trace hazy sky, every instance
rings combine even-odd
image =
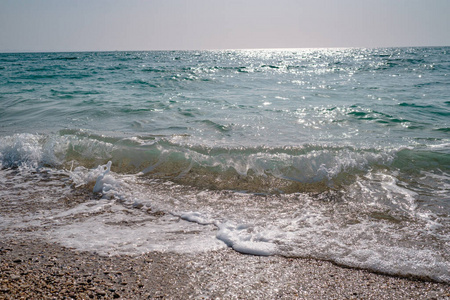
[[[0,51],[56,51],[202,49],[283,48],[415,46],[450,46],[450,0],[239,0],[14,0],[0,0]]]

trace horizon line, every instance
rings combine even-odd
[[[102,52],[143,52],[174,51],[239,51],[276,50],[301,50],[324,49],[378,49],[401,48],[429,48],[450,47],[450,45],[425,45],[420,46],[376,46],[372,47],[358,46],[317,47],[280,47],[258,48],[216,48],[194,49],[162,49],[132,50],[0,50],[0,54],[17,54],[40,53],[79,53]]]

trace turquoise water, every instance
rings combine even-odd
[[[101,207],[106,219],[118,217],[123,209],[132,209],[135,219],[145,218],[149,208],[171,216],[164,226],[200,226],[194,230],[213,237],[193,242],[198,252],[227,246],[244,253],[306,257],[330,260],[345,265],[405,276],[411,275],[449,282],[450,210],[450,47],[428,48],[324,49],[51,53],[0,54],[0,165],[3,172],[1,201],[19,203],[23,197],[11,191],[26,185],[30,198],[43,201],[32,192],[48,189],[47,174],[56,174],[52,182],[74,198],[80,190],[95,190],[87,201]],[[148,221],[145,228],[137,228],[113,237],[123,242],[112,243],[112,237],[117,230],[92,217],[89,222],[64,221],[60,231],[45,234],[66,245],[106,253],[131,253],[154,250],[186,251],[184,247],[167,242],[188,237],[169,235],[177,230],[161,229],[156,221]],[[3,213],[3,227],[11,229],[33,222],[49,222],[62,213],[56,210],[47,214],[12,222],[12,213]],[[89,226],[103,226],[104,235],[87,234]],[[158,240],[143,237],[159,230]],[[109,211],[99,203],[117,206],[117,210]],[[137,243],[127,240],[129,236],[144,241]],[[56,189],[51,199],[58,201]],[[111,172],[106,164],[111,160]]]

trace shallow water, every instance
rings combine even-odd
[[[39,203],[41,210],[25,213],[6,208],[0,215],[1,226],[7,235],[31,225],[35,232],[64,245],[106,254],[136,254],[152,250],[191,252],[231,247],[242,253],[316,258],[390,274],[419,276],[450,283],[450,217],[450,150],[449,136],[450,96],[448,92],[450,65],[449,47],[432,48],[333,49],[194,51],[0,54],[0,194],[3,207],[27,207],[27,202]],[[72,203],[69,208],[58,205],[63,198]]]

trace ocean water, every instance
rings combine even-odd
[[[50,53],[0,54],[0,225],[2,236],[31,235],[77,249],[92,251],[105,255],[126,254],[135,255],[150,251],[172,251],[186,253],[232,248],[241,253],[324,259],[343,265],[394,275],[418,277],[450,283],[450,47],[426,48],[328,49]]]

